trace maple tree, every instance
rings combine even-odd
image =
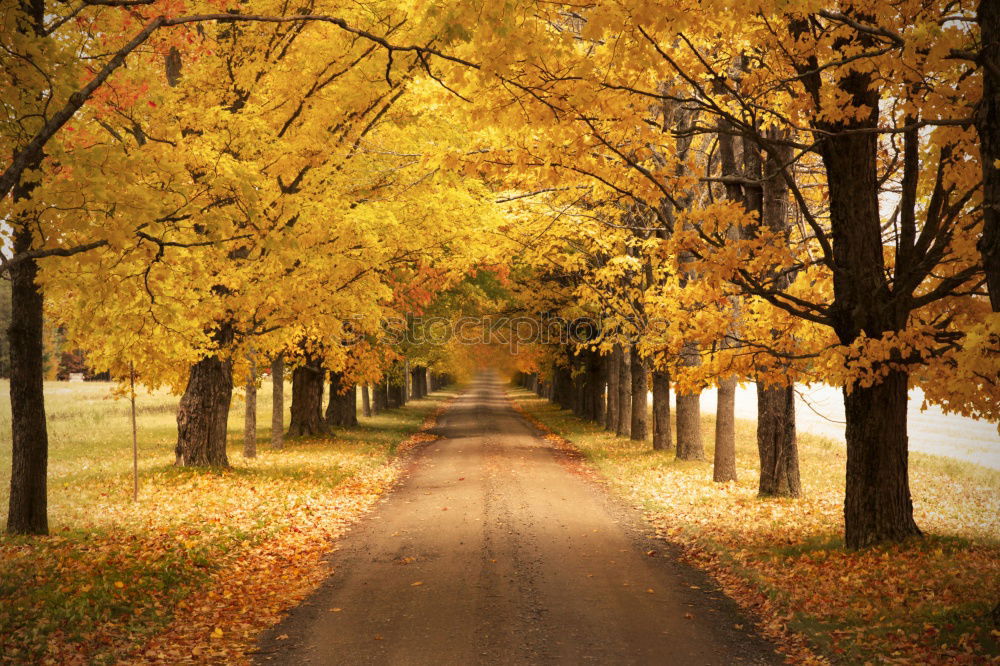
[[[506,144],[480,159],[491,172],[514,169],[532,173],[539,185],[557,188],[587,183],[612,201],[603,211],[580,212],[596,221],[592,228],[558,228],[592,249],[617,236],[626,246],[610,264],[631,289],[620,300],[634,322],[666,322],[672,336],[639,335],[644,356],[665,352],[681,394],[734,373],[776,388],[777,405],[790,403],[792,381],[822,381],[845,387],[848,455],[845,513],[847,542],[854,547],[916,534],[907,479],[905,413],[909,386],[926,386],[928,399],[960,412],[990,416],[997,408],[994,317],[988,317],[983,260],[975,248],[991,246],[983,223],[977,138],[972,119],[983,81],[967,64],[978,59],[974,8],[947,3],[889,5],[858,1],[830,10],[821,3],[775,8],[763,2],[735,14],[721,4],[665,8],[655,3],[600,4],[571,15],[552,9],[539,22],[558,35],[552,51],[521,54],[509,67],[538,93],[519,100],[545,129]],[[720,133],[736,136],[743,156],[741,174],[719,173]],[[777,487],[796,492],[795,464],[785,443],[760,441],[762,454],[785,450]],[[598,287],[578,294],[598,302],[616,293],[605,276]],[[586,271],[575,246],[564,260]],[[720,184],[739,191],[719,201]],[[563,190],[551,196],[564,203],[572,197]],[[773,429],[787,443],[788,425]],[[735,295],[745,302],[738,310],[730,305]],[[785,209],[769,219],[768,206]]]
[[[155,658],[178,659],[187,643],[236,652],[290,597],[272,562],[302,557],[293,577],[309,578],[323,548],[398,476],[393,432],[382,432],[377,450],[358,431],[358,410],[381,423],[417,417],[397,408],[487,364],[603,430],[582,447],[633,503],[650,503],[658,527],[768,618],[768,630],[781,637],[790,615],[866,624],[829,638],[834,653],[874,654],[864,637],[897,598],[928,607],[926,592],[985,605],[988,592],[960,568],[995,569],[989,482],[975,482],[961,502],[936,512],[955,481],[925,461],[915,465],[912,499],[906,413],[910,388],[949,412],[1000,421],[1000,4],[986,0],[750,0],[483,3],[383,0],[363,3],[206,0],[21,0],[0,6],[0,272],[11,280],[12,468],[8,532],[47,533],[48,434],[43,396],[44,325],[84,352],[90,368],[180,395],[175,462],[151,474],[149,495],[129,508],[94,498],[108,488],[75,484],[104,526],[126,514],[130,529],[96,536],[97,550],[150,572],[175,564],[193,577],[176,590],[152,584],[133,608],[154,623],[165,601],[190,592],[207,561],[220,567],[201,607],[193,601],[148,649]],[[803,436],[795,430],[795,384],[823,383],[842,388],[847,418],[846,459]],[[58,596],[97,575],[88,548],[69,537],[15,542],[11,571],[36,556]],[[892,616],[905,630],[882,641],[913,660],[964,658],[988,632],[926,631],[913,617]],[[759,416],[750,448],[735,423],[734,400],[739,382],[755,383]],[[271,451],[257,451],[256,390],[268,365],[272,381]],[[245,390],[244,460],[232,461],[228,428],[233,394]],[[100,618],[93,649],[117,651],[134,637]],[[112,606],[132,592],[100,574],[94,595]],[[702,428],[702,392],[718,391],[714,433]],[[937,537],[899,546],[922,531],[974,540],[965,551]],[[245,601],[259,594],[276,604],[251,621]],[[73,639],[58,635],[49,656],[74,655]],[[566,414],[528,402],[535,412],[564,426]],[[291,423],[284,423],[284,378],[291,378]],[[9,639],[47,649],[20,627]],[[667,468],[647,447],[686,462]],[[296,476],[259,476],[286,463]],[[887,600],[883,608],[863,598],[871,587]],[[942,573],[930,584],[918,579],[926,566]],[[555,447],[577,455],[570,443],[549,433]]]
[[[905,404],[910,385],[950,410],[996,419],[998,405],[995,302],[995,19],[987,3],[810,2],[791,7],[763,0],[734,13],[727,3],[598,3],[586,7],[525,1],[496,7],[387,1],[359,7],[315,3],[290,15],[280,3],[255,5],[255,16],[222,2],[166,3],[122,0],[52,8],[35,1],[5,8],[5,87],[19,92],[5,108],[3,206],[14,232],[4,268],[14,279],[15,464],[10,530],[44,532],[44,413],[39,370],[42,290],[49,294],[50,310],[97,366],[116,372],[137,365],[142,383],[186,388],[178,416],[178,460],[189,465],[226,465],[225,430],[234,383],[255,380],[247,359],[285,359],[293,369],[293,434],[320,432],[351,404],[321,406],[325,375],[348,401],[355,384],[376,384],[375,406],[411,384],[420,393],[429,367],[456,372],[467,353],[380,341],[382,321],[415,316],[477,266],[516,263],[523,314],[600,322],[569,343],[529,345],[513,363],[566,407],[641,441],[652,431],[653,446],[693,460],[702,457],[699,392],[708,384],[720,387],[714,479],[732,479],[733,389],[740,379],[758,383],[761,494],[799,494],[791,393],[797,380],[843,385],[848,417],[847,541],[853,547],[914,534],[906,470]],[[677,393],[676,440],[670,431],[670,387]],[[652,423],[646,423],[648,388],[653,392]]]
[[[12,255],[3,266],[13,276],[16,329],[13,335],[15,458],[8,529],[12,531],[45,532],[45,428],[40,376],[41,284],[62,302],[59,312],[94,351],[95,364],[115,368],[141,361],[146,384],[179,384],[178,368],[190,363],[189,387],[179,413],[178,457],[189,464],[225,464],[224,427],[232,391],[231,348],[272,327],[289,328],[273,310],[275,278],[299,287],[297,306],[319,308],[325,317],[378,317],[377,310],[354,307],[379,302],[378,265],[418,253],[421,242],[439,242],[414,235],[408,248],[396,248],[385,241],[401,238],[402,218],[380,238],[364,227],[389,215],[421,214],[402,200],[393,211],[386,186],[405,192],[435,178],[412,154],[373,150],[362,140],[376,128],[418,70],[430,71],[429,58],[448,57],[427,46],[398,46],[387,39],[400,27],[385,13],[360,10],[346,19],[317,13],[282,16],[283,5],[275,3],[269,16],[220,13],[226,3],[144,7],[155,2],[88,2],[50,14],[43,3],[18,4],[4,9],[10,66],[5,86],[19,91],[18,106],[9,106],[7,147],[14,157],[2,176],[7,218],[16,220]],[[72,256],[74,264],[37,276],[39,259]],[[343,216],[356,226],[352,234],[324,225],[324,215]],[[340,121],[319,101],[340,87]],[[334,24],[342,41],[309,30],[317,24]],[[442,202],[436,213],[458,213],[468,200]],[[313,71],[313,80],[289,77],[292,70]],[[340,272],[318,266],[330,257],[341,264]],[[340,148],[326,152],[314,148],[327,139]],[[121,173],[144,174],[122,187]],[[130,55],[132,66],[112,77]],[[309,276],[302,255],[315,262]],[[396,52],[405,53],[405,62],[392,62]],[[122,43],[114,35],[135,35]]]

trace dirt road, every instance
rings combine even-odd
[[[382,505],[349,535],[331,557],[332,575],[322,588],[262,640],[256,661],[271,664],[494,664],[531,663],[698,664],[778,663],[769,646],[746,630],[750,623],[698,572],[677,563],[663,543],[649,538],[638,514],[610,499],[598,486],[571,472],[558,456],[510,406],[496,377],[483,375],[443,414],[437,429],[443,437],[417,454],[407,479]]]

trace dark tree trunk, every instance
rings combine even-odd
[[[47,469],[48,445],[43,390],[43,299],[41,291],[36,285],[37,263],[29,258],[11,267],[11,324],[8,331],[11,369],[10,388],[12,444],[11,477],[7,531],[16,534],[47,534]],[[31,250],[33,240],[32,229],[25,223],[15,227],[14,253]],[[14,189],[14,200],[20,200],[28,197],[32,188],[19,184]]]
[[[562,409],[572,409],[573,405],[573,385],[570,367],[558,366],[554,368],[554,400]]]
[[[1000,4],[994,0],[979,0],[978,19],[981,35],[980,58],[982,62],[983,94],[976,116],[976,124],[980,140],[983,186],[984,222],[982,235],[978,243],[987,280],[987,287],[993,312],[1000,312],[1000,170],[996,165],[1000,157]]]
[[[616,345],[612,353],[604,357],[605,369],[607,380],[606,406],[605,413],[604,426],[605,430],[612,432],[615,430],[615,421],[618,410],[619,388],[618,384],[619,380],[619,370],[616,352],[620,358],[620,348]]]
[[[365,417],[371,417],[372,413],[369,384],[367,383],[362,385],[362,412]]]
[[[648,392],[648,382],[645,361],[640,354],[637,348],[633,346],[630,351],[630,363],[632,391],[630,425],[630,439],[637,441],[644,441],[648,434],[647,396]]]
[[[669,450],[672,446],[672,439],[670,419],[670,376],[668,370],[653,370],[652,374],[653,414],[653,450]]]
[[[323,419],[322,401],[325,375],[325,370],[322,365],[322,359],[307,357],[305,362],[294,370],[292,376],[292,392],[291,415],[288,433],[288,437],[327,435],[327,429]]]
[[[411,383],[412,399],[422,399],[427,393],[424,379],[426,369],[421,366],[416,366],[411,369]]]
[[[233,388],[231,363],[215,355],[201,359],[191,367],[187,386],[179,404],[177,415],[178,437],[176,448],[178,462],[184,466],[206,466],[227,467],[229,463],[226,449],[228,420]]]
[[[348,427],[357,426],[357,388],[355,384],[347,384],[344,379],[343,373],[330,372],[330,393],[326,416],[327,424],[331,426]]]
[[[607,382],[604,359],[598,351],[590,351],[588,357],[588,398],[590,405],[590,419],[597,423],[603,425],[605,418],[605,391]]]
[[[878,195],[877,134],[865,130],[878,127],[879,93],[870,73],[853,70],[839,78],[838,87],[856,105],[870,110],[866,117],[838,123],[817,122],[820,152],[827,175],[833,258],[833,303],[830,309],[834,328],[841,343],[847,345],[864,335],[875,339],[906,324],[908,313],[904,299],[894,296],[887,279]],[[845,542],[853,549],[884,541],[895,541],[920,533],[913,519],[907,472],[906,374],[893,370],[883,384],[854,391],[845,397],[847,460],[847,479],[845,503]],[[863,35],[857,39],[870,45],[872,40]]]
[[[704,460],[704,449],[701,428],[700,401],[700,393],[684,394],[677,392],[676,397],[676,458],[683,460]]]
[[[713,480],[717,482],[737,481],[736,460],[735,421],[735,398],[737,379],[734,375],[720,380],[717,395],[717,406],[715,428],[715,446],[713,466]]]
[[[757,387],[758,413],[757,439],[760,462],[759,494],[766,496],[799,496],[801,492],[795,425],[794,387],[766,386],[758,382]]]
[[[630,360],[630,353],[622,345],[619,366],[619,387],[618,412],[615,431],[617,436],[629,436],[631,423],[632,383]]]
[[[256,458],[257,425],[256,421],[257,411],[256,360],[254,355],[251,351],[248,355],[249,367],[248,377],[245,386],[244,450],[243,455],[247,458]]]
[[[410,397],[410,369],[408,359],[404,359],[401,370],[400,383],[398,397],[398,406],[405,406]]]
[[[272,383],[272,411],[271,434],[271,446],[276,449],[283,449],[284,429],[283,417],[284,413],[284,360],[282,354],[278,354],[273,360],[271,365]]]
[[[860,548],[886,541],[898,541],[921,533],[912,517],[912,502],[908,484],[907,391],[907,373],[893,370],[882,383],[867,388],[855,387],[852,392],[844,391],[846,417],[847,465],[845,506],[846,544],[849,548]]]
[[[377,414],[387,408],[388,385],[388,380],[384,378],[373,387],[373,412]]]
[[[405,393],[405,386],[402,380],[388,383],[387,402],[387,406],[390,408],[397,408],[402,407],[405,403],[404,399]]]
[[[10,267],[11,291],[11,324],[7,332],[10,358],[10,388],[12,443],[10,493],[8,507],[7,532],[14,534],[47,534],[47,475],[48,443],[43,388],[43,293],[35,282],[38,270],[37,262],[32,258]],[[29,213],[22,213],[14,221],[13,253],[17,254],[32,250],[35,241],[32,229],[38,221]],[[45,5],[41,2],[22,2],[21,7],[32,20],[31,25],[23,24],[17,27],[18,32],[39,37],[45,34]],[[14,203],[29,200],[38,183],[24,180],[24,174],[39,168],[44,157],[40,154],[28,163],[11,190]]]
[[[584,368],[583,357],[579,354],[573,354],[573,368],[572,372],[573,382],[573,413],[583,418],[587,417],[586,401],[587,395],[587,374]]]

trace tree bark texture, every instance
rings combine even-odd
[[[977,17],[981,30],[980,58],[982,62],[983,94],[976,116],[976,126],[979,134],[983,175],[983,195],[984,217],[983,232],[977,246],[980,252],[986,275],[988,292],[993,312],[1000,312],[1000,169],[995,165],[1000,156],[1000,4],[994,0],[980,0]]]
[[[834,123],[822,122],[816,126],[827,135],[818,144],[827,175],[833,258],[833,302],[830,310],[834,328],[842,344],[850,344],[862,334],[875,339],[904,325],[909,312],[903,301],[894,298],[887,279],[878,195],[877,133],[860,131],[878,127],[879,95],[870,73],[853,70],[839,78],[838,87],[856,105],[871,109],[867,117]],[[885,541],[897,541],[920,533],[913,519],[907,472],[906,374],[894,370],[882,384],[868,388],[857,388],[845,397],[847,460],[847,477],[845,507],[845,539],[848,547],[857,548]]]
[[[867,388],[857,387],[844,393],[846,417],[847,466],[845,506],[845,544],[851,548],[860,548],[886,541],[898,541],[921,534],[912,516],[912,502],[908,483],[907,390],[907,374],[894,370],[882,383]]]
[[[362,412],[365,417],[371,417],[372,413],[369,384],[365,382],[362,386]]]
[[[648,434],[648,417],[647,413],[648,401],[648,380],[645,360],[640,354],[637,347],[633,346],[630,351],[630,375],[632,387],[631,394],[630,439],[637,441],[644,441]]]
[[[670,376],[667,370],[654,370],[651,373],[653,408],[653,450],[670,450],[672,446],[672,436],[670,420]]]
[[[35,281],[38,268],[36,260],[28,259],[11,267],[11,324],[8,331],[11,375],[10,388],[12,439],[11,477],[7,531],[14,534],[47,534],[47,472],[48,444],[43,389],[43,296]],[[33,243],[33,236],[28,220],[15,227],[14,253],[29,251]],[[32,188],[19,183],[13,190],[15,200],[27,199]]]
[[[373,400],[373,413],[378,413],[385,410],[387,407],[388,385],[388,379],[384,378],[378,383],[374,385],[372,398]]]
[[[684,460],[703,460],[705,456],[701,426],[700,401],[700,392],[688,394],[678,391],[676,397],[676,458]],[[689,344],[682,349],[682,359],[685,365],[694,366],[700,363],[700,358],[695,348]]]
[[[619,367],[619,388],[618,413],[615,432],[619,436],[629,436],[631,424],[632,402],[632,381],[630,361],[631,353],[623,345]]]
[[[279,449],[283,448],[284,432],[284,360],[283,355],[279,354],[272,360],[271,370],[272,380],[272,410],[271,433],[271,448]]]
[[[248,355],[249,367],[248,376],[245,387],[244,447],[244,458],[256,458],[257,420],[257,391],[256,378],[257,372],[255,355],[251,351]]]
[[[604,361],[606,369],[607,385],[605,414],[604,425],[605,430],[612,432],[615,430],[615,421],[618,411],[619,389],[619,370],[620,348],[616,346],[612,353],[604,357]],[[616,350],[617,350],[618,358],[616,358]]]
[[[331,372],[329,381],[330,387],[330,393],[326,416],[327,424],[331,426],[348,427],[357,426],[357,388],[355,384],[348,384],[345,379],[343,373]]]
[[[713,467],[713,481],[718,482],[737,481],[736,458],[735,425],[735,399],[737,380],[734,375],[720,380],[717,395],[717,406],[715,426],[715,445]]]
[[[292,376],[292,392],[291,415],[288,432],[288,437],[327,435],[327,428],[323,418],[322,402],[325,374],[321,359],[307,356],[304,363],[294,369]]]
[[[700,393],[684,394],[677,391],[676,396],[676,458],[683,460],[704,460],[704,449],[701,428],[700,405]]]
[[[757,440],[760,462],[759,494],[765,496],[800,496],[801,488],[796,438],[794,396],[794,387],[768,386],[758,383],[757,388],[758,411]]]
[[[226,451],[228,420],[233,388],[231,363],[215,354],[202,359],[190,367],[187,386],[179,404],[177,415],[178,435],[176,450],[179,463],[185,466],[201,467],[206,466],[225,467],[229,465]]]
[[[588,377],[588,395],[590,419],[599,424],[603,425],[605,418],[605,392],[607,381],[604,359],[597,350],[588,351],[587,361]]]

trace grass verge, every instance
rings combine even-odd
[[[128,446],[118,437],[120,403],[89,401],[98,388],[86,385],[76,397],[54,400],[55,423],[84,420],[98,425],[107,422],[106,441],[90,429],[69,430],[53,446],[50,478],[54,499],[50,508],[51,537],[0,537],[0,662],[71,663],[246,661],[257,635],[318,585],[326,573],[321,560],[336,538],[394,484],[403,468],[399,450],[434,437],[420,431],[428,427],[451,394],[444,391],[364,420],[358,428],[338,430],[329,437],[286,441],[286,448],[275,452],[262,443],[256,460],[244,460],[237,445],[230,446],[231,469],[206,471],[172,467],[172,445],[162,445],[169,410],[156,407],[176,399],[163,395],[150,397],[148,408],[140,413],[142,464],[140,501],[132,502]],[[241,433],[232,430],[230,442],[242,441]],[[6,483],[0,501],[6,506]]]
[[[653,452],[648,443],[619,438],[524,390],[512,389],[508,392],[523,412],[556,439],[565,438],[594,466],[611,489],[642,510],[661,536],[682,546],[689,562],[712,573],[726,592],[759,619],[760,628],[793,662],[964,664],[1000,662],[999,634],[989,615],[1000,598],[1000,472],[929,455],[911,454],[911,481],[916,519],[927,535],[908,543],[856,551],[845,550],[842,539],[845,454],[842,444],[803,433],[799,438],[803,496],[799,499],[764,499],[757,496],[755,423],[737,422],[738,482],[712,483],[711,462],[677,460],[672,452]],[[702,420],[707,461],[713,456],[714,415]]]

